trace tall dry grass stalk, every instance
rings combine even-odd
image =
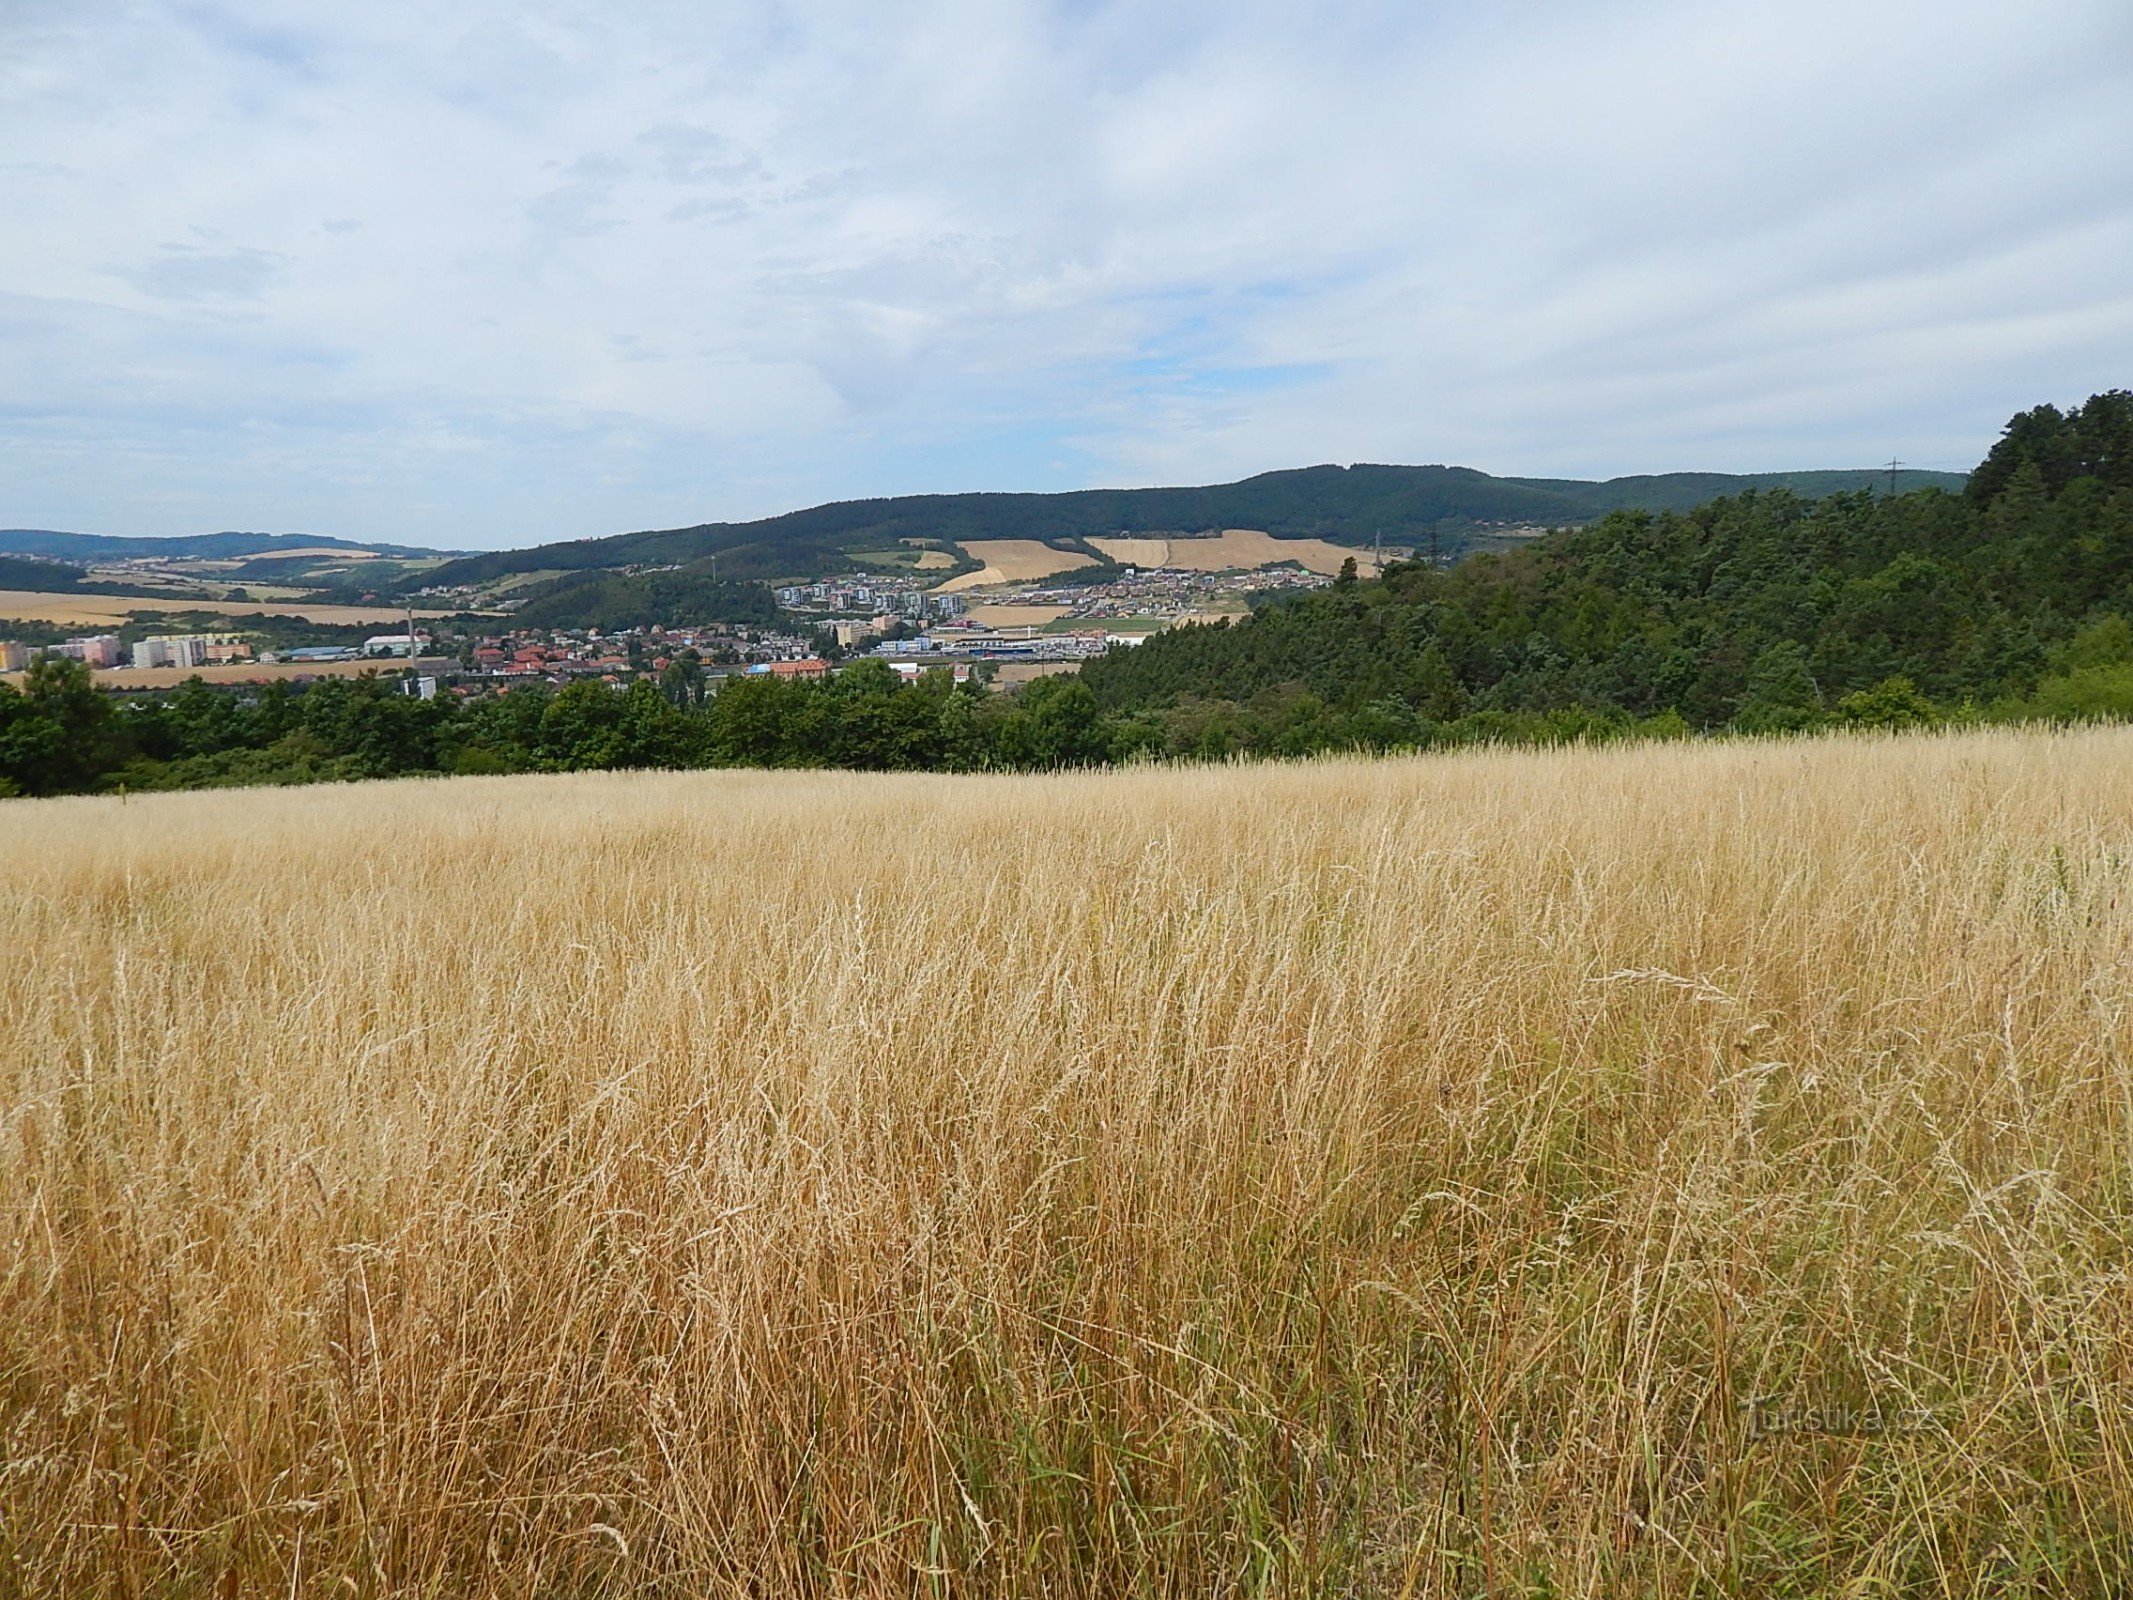
[[[2133,1579],[2133,1072],[2128,1063],[2133,871],[2133,733],[2099,732],[1629,749],[1015,779],[716,774],[482,780],[0,805],[0,1592],[45,1595],[2123,1594]]]

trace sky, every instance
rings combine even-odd
[[[1975,463],[2014,410],[2133,384],[2133,7],[2120,0],[1695,0],[1319,0],[590,0],[0,0],[0,525],[148,535],[241,527],[476,549],[764,515],[829,500],[912,492],[1214,482],[1313,462],[1447,462],[1523,476]]]

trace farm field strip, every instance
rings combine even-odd
[[[1150,567],[1164,566],[1199,571],[1220,571],[1232,568],[1254,569],[1290,560],[1323,575],[1336,575],[1345,561],[1355,559],[1360,576],[1374,576],[1377,567],[1367,552],[1317,539],[1276,538],[1262,531],[1233,529],[1205,538],[1091,538],[1088,542],[1119,563]]]
[[[0,591],[0,620],[36,620],[61,625],[122,624],[137,611],[189,611],[234,616],[261,614],[296,617],[320,623],[385,624],[405,620],[405,611],[389,607],[289,604],[272,600],[234,601],[201,599],[188,595],[81,595],[28,591]],[[451,612],[417,609],[413,614],[418,620],[451,617]]]
[[[1021,582],[1031,582],[1093,564],[1090,558],[1074,552],[1057,550],[1036,540],[970,540],[957,542],[966,553],[985,564],[979,571],[960,575],[937,586],[937,592],[948,593]]]
[[[1038,605],[990,604],[971,606],[965,614],[968,620],[996,627],[1041,626],[1069,615],[1070,608],[1064,606]]]
[[[946,552],[938,549],[905,549],[894,551],[853,551],[849,558],[860,565],[894,572],[945,569],[955,566],[955,559]]]

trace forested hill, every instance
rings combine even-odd
[[[1269,604],[1239,623],[1181,628],[1088,665],[1082,676],[1109,713],[1159,720],[1167,749],[1203,753],[1432,742],[1448,724],[1522,731],[1549,717],[1567,729],[1655,717],[1699,728],[1779,729],[1811,725],[1841,711],[1845,720],[1912,720],[1967,703],[2004,705],[2037,696],[2041,712],[2133,712],[2133,394],[2114,390],[2068,413],[2048,406],[2017,416],[1961,495],[1932,490],[1887,499],[1854,490],[1812,502],[1786,489],[1749,491],[1684,512],[1621,511],[1509,553],[1474,556],[1450,570],[1397,564],[1380,581],[1355,582]]]
[[[87,574],[83,568],[62,562],[29,558],[0,553],[0,590],[63,591],[72,590],[86,578]]]
[[[414,558],[431,557],[451,552],[375,542],[360,542],[318,535],[227,532],[192,535],[133,537],[89,534],[39,529],[0,529],[0,552],[79,562],[147,558],[198,559],[226,559],[275,554],[292,550],[330,549]]]
[[[1032,493],[924,495],[833,503],[757,521],[631,533],[468,557],[439,569],[424,581],[441,584],[475,583],[515,573],[694,562],[716,554],[725,577],[762,579],[804,575],[837,565],[845,551],[891,548],[899,538],[1031,538],[1060,542],[1121,533],[1188,533],[1235,527],[1259,529],[1279,537],[1323,537],[1363,545],[1379,534],[1393,544],[1426,541],[1437,527],[1453,550],[1473,524],[1505,521],[1555,525],[1583,523],[1616,508],[1685,509],[1717,495],[1761,487],[1784,487],[1806,496],[1888,485],[1870,469],[1739,475],[1688,472],[1602,481],[1502,478],[1459,467],[1356,465],[1279,471],[1219,486]],[[1899,492],[1925,487],[1961,488],[1962,474],[1906,471],[1897,478]]]

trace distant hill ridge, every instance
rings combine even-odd
[[[1029,538],[1073,547],[1089,537],[1121,533],[1177,535],[1249,527],[1280,537],[1319,537],[1363,547],[1378,535],[1395,544],[1425,541],[1436,529],[1448,554],[1465,546],[1478,523],[1584,524],[1617,509],[1685,510],[1721,495],[1781,487],[1808,498],[1865,487],[1887,492],[1888,474],[1868,468],[1744,474],[1690,472],[1588,480],[1498,477],[1464,466],[1355,464],[1274,471],[1229,484],[1189,487],[911,495],[829,503],[752,521],[642,531],[466,555],[425,576],[427,584],[470,583],[535,571],[576,571],[648,564],[687,564],[718,556],[720,577],[764,579],[803,576],[832,568],[849,552],[891,548],[902,538],[982,539]],[[126,537],[31,529],[0,529],[0,553],[84,562],[145,557],[220,559],[263,556],[294,549],[341,549],[415,558],[458,552],[316,535],[230,532],[164,537]],[[1965,474],[1906,470],[1897,476],[1897,491],[1962,488]]]
[[[1393,563],[1380,578],[1268,599],[1240,622],[1176,628],[1087,663],[1078,677],[1097,707],[1169,755],[1304,754],[1323,749],[1427,747],[1470,739],[1602,737],[1641,725],[1647,732],[1790,731],[1826,725],[1899,726],[1950,716],[2133,717],[2133,392],[2109,390],[2066,412],[2047,404],[2015,416],[1959,495],[1724,496],[1683,513],[1623,508],[1587,526],[1441,569],[1424,562]]]
[[[1363,547],[1378,535],[1396,544],[1422,541],[1440,524],[1446,552],[1460,548],[1474,523],[1583,524],[1616,509],[1685,510],[1719,495],[1779,487],[1810,497],[1869,487],[1886,493],[1888,474],[1865,469],[1740,474],[1684,473],[1627,477],[1604,481],[1500,478],[1467,467],[1358,464],[1276,471],[1226,485],[1033,493],[930,494],[832,503],[754,521],[637,532],[465,557],[426,575],[431,584],[471,583],[522,573],[718,560],[721,577],[778,578],[820,572],[849,551],[889,548],[902,538],[986,539],[1029,538],[1071,546],[1089,537],[1120,533],[1185,534],[1235,527],[1259,529],[1278,537],[1321,537]],[[1928,487],[1961,490],[1965,474],[1903,470],[1896,481],[1900,493]]]
[[[373,541],[358,541],[319,535],[234,532],[168,536],[113,536],[38,529],[0,529],[0,553],[76,561],[164,557],[176,559],[230,559],[312,549],[332,549],[420,559],[454,552]]]

